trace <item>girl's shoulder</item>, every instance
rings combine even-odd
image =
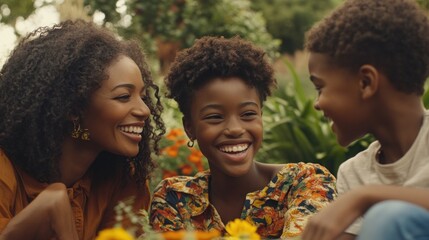
[[[198,194],[207,190],[209,184],[210,170],[197,173],[195,176],[176,176],[163,179],[157,186],[154,191],[154,193],[163,192],[169,192],[169,191],[189,193],[194,192],[198,192]]]
[[[325,167],[317,163],[309,163],[300,162],[296,163],[274,164],[258,163],[258,167],[261,171],[267,173],[265,174],[270,174],[271,178],[282,178],[282,179],[286,178],[290,179],[291,178],[298,178],[302,179],[302,178],[315,176],[315,175],[328,177],[334,179],[336,179],[330,171]]]
[[[259,172],[268,177],[272,179],[273,178],[285,167],[285,164],[279,164],[265,163],[257,162],[255,163],[257,167]]]

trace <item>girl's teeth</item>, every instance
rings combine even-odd
[[[224,152],[231,153],[241,152],[247,149],[248,148],[248,144],[238,144],[240,145],[228,146],[224,146],[220,147],[220,150]]]

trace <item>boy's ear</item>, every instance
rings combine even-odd
[[[193,140],[195,139],[192,128],[191,120],[187,119],[186,117],[182,117],[182,122],[185,132],[189,139]]]
[[[363,100],[372,97],[378,91],[380,80],[380,76],[379,72],[375,67],[371,65],[366,64],[361,66],[359,70],[360,78],[360,86]]]

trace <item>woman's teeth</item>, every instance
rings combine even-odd
[[[119,129],[124,132],[135,134],[141,134],[143,131],[143,127],[137,126],[120,126]]]

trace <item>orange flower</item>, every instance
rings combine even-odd
[[[199,172],[204,171],[204,167],[202,163],[203,162],[198,162],[200,163],[195,163],[195,165],[197,169]]]
[[[168,147],[167,147],[163,149],[164,153],[165,151],[167,155],[171,157],[176,157],[178,156],[179,148],[177,145],[173,145]]]
[[[193,171],[193,170],[192,166],[188,164],[183,164],[185,165],[182,165],[180,169],[181,169],[182,174],[187,175],[191,175]]]
[[[186,231],[182,230],[178,231],[171,231],[162,233],[163,238],[166,240],[182,240],[186,233]]]
[[[193,163],[196,164],[201,162],[203,155],[200,150],[193,148],[191,149],[191,153],[188,157],[188,160]]]
[[[175,140],[179,137],[184,135],[184,133],[182,129],[178,128],[173,128],[175,129],[171,129],[169,133],[167,134],[166,138],[170,140]]]
[[[176,142],[177,145],[182,146],[186,144],[187,142],[187,140],[185,139],[178,139]]]
[[[170,170],[165,170],[161,171],[163,172],[163,179],[170,177],[173,177],[178,175],[176,171]]]
[[[207,231],[197,231],[195,232],[196,238],[198,240],[210,240],[215,238],[220,237],[221,233],[217,230],[216,229],[212,229],[212,230],[205,232]]]

